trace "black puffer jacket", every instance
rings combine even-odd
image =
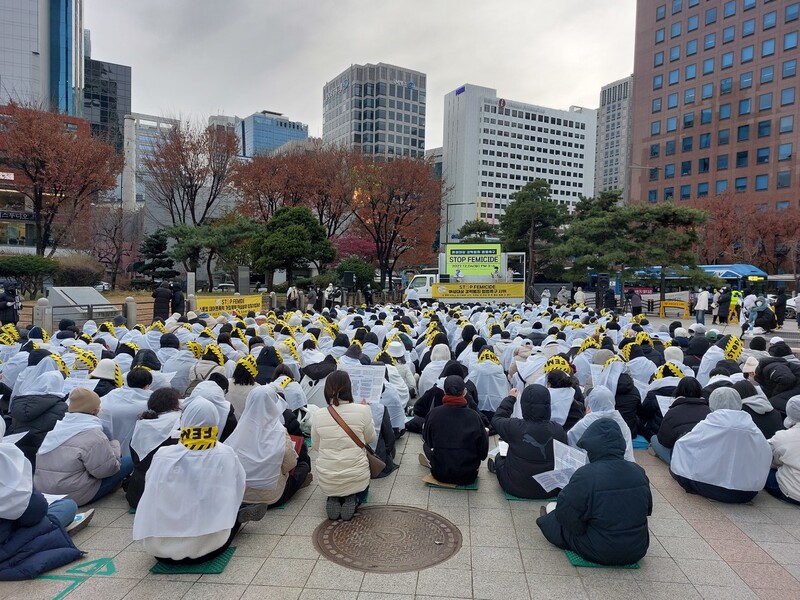
[[[534,475],[554,469],[553,439],[568,445],[566,431],[559,425],[550,421],[551,414],[550,397],[547,388],[539,385],[530,385],[525,388],[520,399],[523,419],[510,418],[517,400],[513,395],[503,400],[495,413],[492,423],[495,430],[502,439],[509,444],[507,457],[497,457],[496,470],[499,483],[504,490],[515,496],[523,498],[542,499],[557,495],[557,491],[546,492],[533,478]]]
[[[761,387],[764,393],[775,408],[780,411],[782,417],[786,417],[786,404],[792,396],[800,394],[800,364],[777,357],[768,357],[760,359],[754,375],[755,380]]]
[[[657,396],[667,396],[672,397],[679,381],[677,377],[668,377],[660,380],[654,380],[641,405],[638,414],[639,418],[638,429],[639,434],[642,435],[649,440],[653,435],[656,435],[661,425],[663,417],[657,400]]]
[[[555,511],[536,520],[548,540],[565,545],[586,559],[600,564],[613,565],[631,564],[644,557],[649,546],[649,536],[647,518],[652,512],[652,497],[647,476],[641,467],[624,459],[625,443],[618,424],[610,419],[600,419],[589,426],[577,445],[587,451],[590,463],[577,470],[566,487],[560,493]]]
[[[681,397],[674,400],[669,410],[662,420],[657,436],[660,443],[667,448],[673,448],[678,439],[693,429],[695,425],[704,419],[711,411],[705,398],[691,398]]]
[[[258,384],[263,385],[269,382],[276,367],[281,364],[281,360],[273,346],[267,346],[262,349],[258,356],[256,361],[257,365],[257,374],[255,379]]]
[[[619,377],[615,397],[615,407],[620,413],[630,430],[632,439],[638,435],[638,412],[641,405],[641,395],[635,385],[631,376],[626,373],[622,373]]]
[[[35,468],[36,454],[47,433],[55,427],[56,422],[63,418],[67,409],[65,398],[54,395],[30,395],[17,397],[13,400],[10,413],[12,421],[8,434],[29,432],[17,445]]]
[[[431,473],[438,481],[460,485],[467,485],[473,483],[477,477],[480,464],[488,455],[488,436],[480,415],[465,404],[459,406],[444,404],[431,410],[426,419],[423,431],[423,439],[431,464]]]

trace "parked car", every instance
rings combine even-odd
[[[797,297],[792,297],[787,299],[786,307],[786,311],[785,318],[791,320],[796,318],[796,301]],[[773,294],[769,294],[767,297],[770,305],[774,305],[776,297],[777,296]]]
[[[110,291],[112,287],[110,283],[106,282],[98,282],[93,286],[96,290],[101,292]]]

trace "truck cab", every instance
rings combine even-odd
[[[438,274],[424,273],[423,274],[415,275],[409,283],[408,289],[416,289],[420,302],[431,301],[433,297],[433,287],[437,282]]]

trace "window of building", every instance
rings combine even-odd
[[[670,140],[665,142],[665,155],[667,156],[671,156],[675,154],[676,150],[676,144],[674,140]]]
[[[716,194],[720,194],[726,191],[728,187],[728,180],[722,179],[724,180],[717,180],[715,184],[715,192]]]
[[[766,191],[768,188],[768,174],[760,174],[755,176],[755,191]]]
[[[793,148],[793,143],[784,143],[779,145],[779,149],[778,160],[783,161],[789,160],[792,158]]]
[[[698,173],[707,173],[709,170],[709,165],[710,161],[708,157],[698,159]]]
[[[709,186],[708,182],[702,182],[697,184],[697,197],[704,197],[708,196],[709,190]]]
[[[717,19],[717,8],[713,7],[706,10],[705,15],[705,25],[709,25],[715,23]]]
[[[772,101],[773,95],[770,91],[769,93],[761,94],[758,99],[759,101],[759,111],[768,110],[772,108]]]
[[[663,51],[659,51],[661,52],[656,52],[654,55],[654,67],[659,67],[663,65],[664,63],[664,55]]]
[[[767,30],[775,27],[777,22],[777,11],[772,11],[764,14],[763,19],[763,30]]]
[[[687,136],[682,138],[682,152],[690,152],[693,148],[693,137],[691,136]]]
[[[774,55],[775,51],[775,38],[771,38],[762,41],[761,56],[764,57]],[[742,62],[745,62],[743,52]]]
[[[705,34],[704,39],[704,50],[708,50],[714,48],[716,44],[716,33],[712,33]]]
[[[752,71],[741,73],[740,78],[740,89],[747,89],[752,87],[753,75]]]
[[[782,78],[788,78],[796,76],[797,66],[797,59],[787,60],[788,61],[783,62],[782,69]]]
[[[714,68],[715,62],[714,57],[703,60],[703,75],[710,74],[714,72]]]
[[[717,145],[726,145],[730,143],[730,129],[720,129],[718,132],[718,140]]]
[[[755,18],[750,19],[746,20],[742,23],[742,37],[746,37],[755,34]]]
[[[678,108],[678,93],[676,92],[672,93],[667,96],[667,105],[668,109]]]
[[[785,7],[785,23],[788,23],[797,20],[800,15],[800,3],[796,2],[789,5]]]
[[[791,170],[786,170],[784,171],[779,171],[777,174],[777,180],[776,187],[779,189],[789,188],[791,185]]]
[[[672,132],[677,130],[677,117],[668,117],[666,120],[666,131],[668,132]]]
[[[659,121],[653,121],[651,124],[651,135],[659,135],[661,132],[661,122]]]
[[[691,186],[689,185],[681,185],[680,188],[680,198],[683,202],[684,201],[689,199],[691,195]]]
[[[653,204],[657,203],[657,195],[658,191],[656,190],[649,190],[648,193],[648,201]]]
[[[790,204],[789,201],[781,201],[776,203],[776,211],[780,211],[789,209]]]
[[[737,128],[737,142],[748,141],[750,138],[750,125],[742,125]]]
[[[767,164],[769,161],[769,157],[770,151],[769,147],[766,147],[757,149],[756,154],[756,164]]]
[[[649,170],[649,180],[652,181],[657,181],[658,179],[659,168],[652,168],[650,169]]]
[[[693,88],[687,88],[684,92],[684,104],[691,104],[695,102],[696,88],[692,87]]]
[[[672,0],[672,7],[671,14],[675,14],[679,13],[682,9],[682,0]]]
[[[665,28],[661,28],[655,31],[655,42],[656,44],[661,43],[665,41]]]
[[[756,0],[743,0],[743,11],[746,11],[751,9],[755,7],[756,5]]]
[[[747,177],[739,177],[735,179],[735,192],[745,192],[747,188]]]
[[[681,174],[682,176],[686,176],[691,175],[691,161],[682,161],[681,166]]]
[[[794,116],[792,115],[781,116],[779,123],[779,133],[789,133],[793,131],[793,126]]]
[[[771,120],[767,120],[765,121],[760,121],[758,124],[758,137],[761,138],[771,135]]]
[[[731,103],[726,103],[719,106],[719,119],[722,120],[730,119],[731,115]]]
[[[656,143],[657,144],[651,144],[650,149],[650,158],[656,158],[659,156],[660,150],[660,144]]]
[[[713,83],[707,83],[702,85],[701,89],[702,99],[707,99],[713,97]]]
[[[712,119],[712,111],[711,107],[706,109],[702,109],[700,115],[701,113],[701,124],[707,124],[711,123]]]
[[[723,45],[734,41],[735,37],[735,26],[730,26],[723,29],[722,39]]]
[[[653,90],[657,90],[662,88],[663,86],[663,75],[655,75],[653,78]]]
[[[699,136],[699,149],[709,148],[711,144],[711,133],[704,133]]]
[[[681,36],[682,22],[680,21],[675,21],[670,27],[670,35],[671,39]]]
[[[727,94],[732,92],[732,78],[725,78],[720,80],[720,95]]]
[[[670,163],[664,166],[664,178],[667,179],[674,178],[675,174],[675,167],[674,163]]]
[[[754,58],[754,45],[749,45],[741,48],[741,63],[745,64],[752,61]]]
[[[723,17],[726,18],[736,15],[736,0],[729,0],[724,3],[723,8]]]
[[[669,53],[669,58],[670,62],[672,62],[680,59],[680,45],[677,45],[670,48]]]
[[[686,129],[694,127],[694,113],[690,112],[683,115],[683,128]]]
[[[727,170],[729,167],[729,155],[727,154],[717,155],[717,170]]]
[[[662,109],[662,100],[659,96],[659,98],[654,98],[652,101],[652,113],[657,113],[661,111]]]
[[[656,12],[656,20],[659,21],[664,19],[666,15],[666,5],[661,5],[657,7]]]
[[[739,105],[738,112],[739,116],[746,115],[751,112],[751,99],[749,98],[739,99]]]
[[[699,26],[699,15],[692,15],[687,20],[687,32],[689,32],[697,30]]]
[[[773,81],[774,77],[774,67],[770,65],[771,66],[766,66],[761,68],[760,75],[760,83],[765,84]]]
[[[781,106],[784,106],[794,104],[795,100],[795,87],[787,88],[781,90]]]
[[[748,166],[748,151],[740,151],[736,153],[736,168],[743,168]]]
[[[678,83],[679,83],[679,69],[675,69],[668,72],[668,85],[674,85]]]
[[[789,32],[784,35],[783,47],[784,51],[790,50],[798,47],[798,31]]]
[[[697,39],[687,41],[686,47],[686,53],[687,57],[697,54],[698,43]]]
[[[722,54],[721,59],[721,68],[724,69],[731,68],[734,63],[734,56],[733,52],[727,52]]]
[[[664,200],[665,202],[672,201],[674,198],[674,188],[672,187],[666,187],[664,190]]]

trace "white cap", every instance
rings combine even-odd
[[[783,338],[782,338],[778,336],[775,336],[771,338],[769,342],[770,346],[780,343],[784,342]]]

